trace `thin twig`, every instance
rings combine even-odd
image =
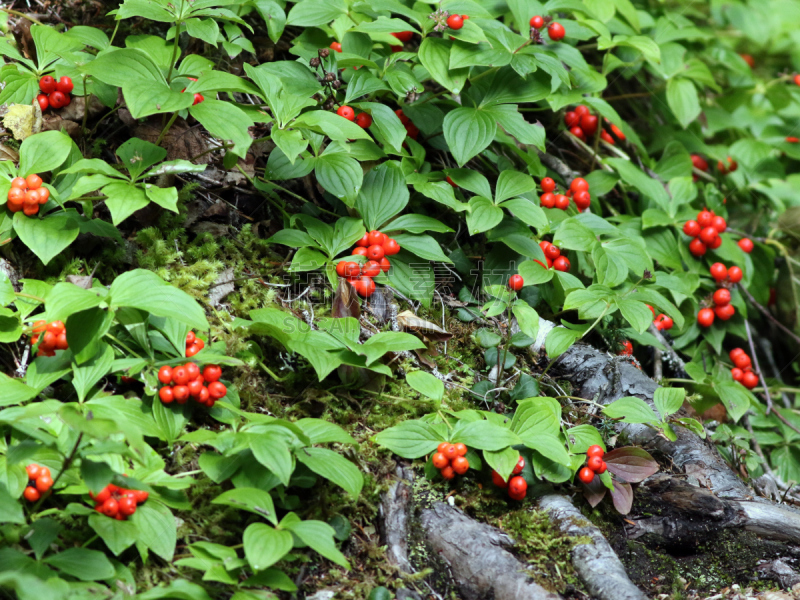
[[[748,416],[750,415],[746,414],[742,417],[742,422],[750,434],[750,442],[754,452],[763,460],[764,471],[775,479],[775,476],[761,447],[757,440]]]
[[[744,321],[746,333],[751,353],[751,357],[761,383],[764,389],[764,393],[767,403],[766,414],[769,415],[773,408],[772,399],[767,385],[759,365],[755,347],[748,321],[746,318]]]
[[[763,306],[757,302],[745,286],[738,284],[738,287],[747,298],[750,303],[754,306],[772,322],[788,335],[796,342],[800,345],[800,336],[796,335],[793,331],[788,328],[779,321]]]

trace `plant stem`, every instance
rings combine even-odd
[[[175,111],[172,116],[165,126],[162,130],[156,142],[156,145],[160,145],[161,142],[170,128],[177,118],[179,112]]]
[[[46,303],[44,299],[37,296],[21,292],[15,292],[15,296],[21,297],[22,298],[26,298],[34,300],[43,304]]]
[[[35,23],[39,25],[44,25],[39,20],[32,16],[27,15],[23,13],[12,9],[4,8],[0,8],[0,11],[17,16],[18,17],[26,19]]]
[[[171,80],[172,73],[176,62],[179,48],[179,39],[181,27],[181,22],[176,23],[175,36],[175,41],[174,41],[172,58],[169,69],[167,77],[168,84]]]
[[[105,335],[119,345],[129,353],[137,358],[141,358],[141,356],[132,350],[125,344],[111,334],[107,332]]]

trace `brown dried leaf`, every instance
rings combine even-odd
[[[58,131],[62,131],[71,137],[76,138],[79,136],[81,127],[79,123],[72,120],[64,119],[61,115],[50,113],[43,118],[42,125],[42,131],[48,131],[53,130]]]
[[[19,154],[15,149],[0,143],[0,161],[10,161],[16,163],[19,159]]]
[[[332,314],[333,318],[360,317],[360,307],[354,287],[345,278],[339,278],[337,288],[333,299]]]
[[[629,483],[614,481],[614,488],[611,492],[612,501],[617,511],[621,514],[625,515],[629,513],[631,509],[633,500],[633,490]]]
[[[453,334],[446,331],[436,324],[416,316],[413,312],[407,310],[398,314],[397,319],[399,324],[406,329],[416,332],[433,341],[446,341],[452,338]]]
[[[69,105],[61,109],[55,114],[63,119],[77,122],[81,122],[84,116],[86,105],[86,101],[84,97],[73,97]],[[89,117],[95,117],[107,109],[97,97],[92,95],[88,99],[89,107]]]
[[[633,483],[638,483],[659,471],[659,466],[652,456],[643,449],[635,447],[622,447],[614,450],[604,455],[603,458],[607,465],[608,470],[619,478],[626,482]]]
[[[88,290],[92,288],[93,282],[93,276],[91,275],[82,276],[76,275],[66,275],[66,281],[75,285],[79,287]]]
[[[607,489],[599,477],[595,476],[593,480],[588,484],[581,483],[583,494],[585,498],[592,508],[598,505],[606,495]]]
[[[189,160],[198,157],[194,162],[198,164],[208,164],[212,159],[212,152],[199,157],[211,147],[202,133],[202,127],[190,127],[185,120],[178,118],[164,137],[161,145],[168,150],[166,160],[173,160],[180,159]],[[154,143],[158,140],[161,132],[160,120],[149,120],[136,126],[132,135]]]

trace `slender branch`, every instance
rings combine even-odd
[[[779,321],[763,306],[757,302],[749,291],[745,286],[738,284],[737,286],[748,299],[749,302],[754,306],[774,324],[779,327],[782,331],[788,335],[796,342],[800,345],[800,336],[797,335],[791,330]]]
[[[165,126],[162,130],[155,144],[159,145],[175,121],[179,112],[175,111],[172,116]]]
[[[181,27],[181,23],[179,21],[176,25],[175,34],[175,41],[173,47],[173,51],[172,58],[169,69],[167,77],[167,81],[170,82],[172,74],[177,58],[179,46],[179,40]]]
[[[744,321],[746,334],[747,336],[753,362],[764,390],[764,394],[767,402],[766,414],[770,414],[773,408],[772,398],[762,372],[759,365],[755,347],[748,321],[746,318]]]
[[[754,452],[763,460],[764,471],[774,478],[775,476],[763,451],[759,443],[756,438],[753,428],[750,422],[749,415],[745,414],[742,418],[742,422],[750,434],[750,442]]]

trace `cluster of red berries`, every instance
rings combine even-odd
[[[367,113],[363,112],[356,115],[354,109],[347,105],[343,105],[335,112],[340,116],[354,122],[362,128],[365,129],[369,128],[372,124],[373,120],[371,116]]]
[[[454,478],[456,474],[463,475],[469,470],[469,463],[465,456],[468,450],[466,446],[462,443],[451,444],[447,442],[441,442],[437,448],[437,452],[432,455],[432,463],[440,472],[445,479],[450,480]]]
[[[452,14],[446,19],[446,23],[449,28],[455,30],[460,30],[463,26],[464,21],[470,18],[468,15],[464,15]]]
[[[227,387],[219,381],[221,377],[221,368],[217,365],[206,365],[201,373],[199,366],[191,361],[183,365],[173,368],[166,366],[159,368],[158,379],[165,386],[159,389],[159,397],[164,404],[168,404],[174,401],[180,404],[185,404],[190,396],[201,404],[211,408],[216,401],[224,397],[227,393]]]
[[[547,263],[546,267],[541,261],[534,259],[534,261],[544,268],[553,268],[558,271],[565,272],[569,271],[571,265],[566,256],[561,255],[561,252],[559,248],[550,242],[543,240],[538,244],[544,253]]]
[[[735,313],[735,308],[730,304],[731,294],[728,288],[731,284],[735,284],[742,280],[743,274],[742,270],[737,266],[726,268],[724,264],[718,262],[711,265],[710,269],[710,273],[720,288],[713,293],[712,300],[714,305],[713,309],[709,307],[703,308],[698,311],[697,318],[698,324],[702,327],[709,327],[713,324],[715,316],[724,321],[729,320]]]
[[[49,324],[43,320],[39,320],[34,322],[32,330],[34,334],[31,339],[31,344],[40,343],[37,352],[37,356],[55,356],[55,350],[66,350],[68,345],[64,322],[60,321],[55,321]]]
[[[631,356],[633,353],[633,346],[630,340],[625,340],[618,342],[621,348],[617,355],[621,356]]]
[[[12,180],[10,188],[7,195],[7,206],[11,212],[16,212],[23,211],[25,215],[32,216],[38,213],[40,205],[44,205],[48,201],[50,194],[49,189],[42,187],[42,178],[36,174],[30,174],[27,178],[17,177]]]
[[[205,345],[204,341],[198,337],[197,337],[195,333],[190,331],[186,337],[186,356],[191,357],[195,355],[203,349]]]
[[[524,285],[524,280],[521,275],[517,274],[513,274],[509,279],[508,286],[511,290],[516,292],[521,290]]]
[[[721,174],[732,173],[738,169],[738,163],[729,156],[727,158],[727,165],[720,160],[717,163],[717,168]],[[691,160],[694,168],[704,172],[709,172],[709,165],[707,161],[698,154],[691,154]],[[697,177],[693,175],[693,179],[696,181]]]
[[[717,163],[717,168],[720,173],[724,175],[724,174],[731,173],[737,170],[738,164],[736,161],[732,160],[729,155],[727,158],[727,165],[720,160]]]
[[[26,466],[27,474],[29,478],[28,484],[23,493],[24,498],[30,502],[38,501],[42,494],[48,491],[54,483],[49,468],[32,463]]]
[[[540,197],[541,206],[548,208],[555,208],[567,211],[572,197],[579,212],[581,212],[589,207],[591,203],[591,196],[589,192],[589,184],[585,179],[580,177],[576,178],[571,182],[566,194],[556,194],[556,182],[551,177],[544,177],[540,183],[543,193]]]
[[[494,470],[492,470],[492,482],[498,487],[508,490],[509,497],[514,500],[520,501],[525,498],[528,485],[525,479],[520,474],[525,466],[525,462],[524,457],[520,456],[517,463],[512,472],[512,475],[507,482]]]
[[[564,38],[566,33],[564,28],[559,22],[551,22],[547,27],[548,34],[551,40],[555,41],[559,41]],[[538,31],[542,29],[545,25],[547,21],[550,21],[550,17],[544,18],[538,15],[532,17],[530,20],[530,27]]]
[[[595,476],[604,473],[607,468],[607,464],[602,460],[605,453],[601,446],[597,445],[593,445],[588,448],[586,452],[587,460],[586,466],[579,470],[578,477],[583,483],[588,484],[592,482]]]
[[[722,239],[719,235],[727,229],[727,222],[723,217],[716,215],[711,211],[704,209],[698,213],[696,220],[689,220],[684,224],[683,231],[686,235],[694,238],[689,245],[689,249],[692,254],[697,257],[703,256],[709,248],[713,250],[717,249],[722,243]]]
[[[654,318],[653,324],[659,331],[664,330],[670,330],[674,326],[674,322],[672,318],[667,315],[660,313],[656,316],[655,310],[650,304],[646,304],[647,308],[649,308]]]
[[[62,76],[57,82],[52,76],[48,75],[40,79],[39,86],[41,92],[36,99],[42,111],[50,107],[57,109],[61,108],[70,104],[71,100],[70,94],[74,88],[73,82],[70,77]]]
[[[196,105],[204,101],[204,97],[202,94],[198,93],[194,93],[193,105]],[[197,81],[197,79],[195,78],[189,77],[188,79],[191,81]],[[181,93],[185,92],[186,87],[181,90]]]
[[[142,504],[148,499],[149,493],[142,490],[133,490],[122,488],[113,484],[108,484],[102,491],[95,495],[90,492],[89,495],[95,502],[95,510],[109,517],[113,517],[117,520],[127,520],[128,517],[134,514],[138,505]]]
[[[377,276],[382,272],[388,272],[391,265],[387,257],[398,254],[401,248],[397,241],[381,232],[374,230],[367,233],[357,242],[351,254],[363,256],[369,259],[363,266],[356,262],[343,260],[337,263],[336,268],[337,275],[346,278],[355,288],[357,293],[365,298],[371,296],[375,290],[375,285],[373,278]]]
[[[405,114],[404,114],[402,109],[395,110],[395,112],[406,130],[408,136],[415,140],[416,140],[420,132],[419,128],[415,126]],[[448,178],[448,182],[455,187],[456,187],[454,183]]]
[[[585,105],[578,105],[574,110],[566,112],[564,118],[566,126],[573,135],[585,142],[590,137],[595,135],[600,124],[597,116],[591,114],[590,109]],[[615,138],[625,142],[626,137],[622,131],[615,125],[605,119],[605,123],[609,128],[611,133],[603,129],[600,130],[600,138],[613,146],[616,142]],[[612,133],[616,137],[612,137]]]
[[[742,348],[735,348],[728,353],[731,360],[735,366],[731,370],[731,374],[733,379],[741,384],[748,389],[753,389],[759,384],[759,377],[752,370],[752,363],[750,358]]]

